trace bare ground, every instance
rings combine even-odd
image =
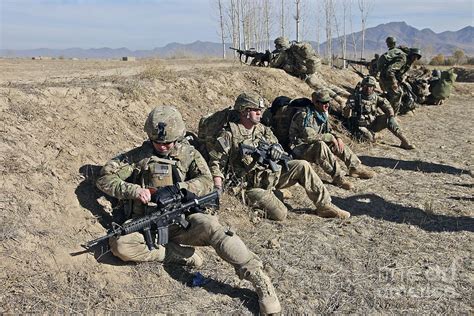
[[[312,92],[304,83],[278,70],[247,67],[211,59],[125,62],[103,61],[41,61],[0,59],[0,95],[1,227],[0,313],[110,313],[118,311],[148,313],[227,313],[246,314],[258,312],[257,298],[250,284],[237,278],[232,268],[207,247],[202,249],[207,263],[198,270],[155,264],[125,264],[116,259],[103,247],[86,253],[79,245],[103,234],[113,218],[102,194],[92,185],[99,166],[118,153],[141,143],[145,136],[141,128],[147,114],[157,104],[174,104],[181,110],[189,128],[195,130],[200,116],[231,104],[236,95],[247,89],[257,89],[270,101],[278,95],[307,96]],[[474,162],[473,101],[473,83],[458,83],[452,97],[445,105],[419,108],[413,116],[400,117],[401,126],[418,147],[416,151],[405,151],[397,147],[398,141],[385,131],[377,145],[351,144],[363,161],[378,172],[374,179],[356,182],[357,192],[348,192],[328,185],[335,204],[350,211],[354,216],[345,221],[322,219],[309,214],[311,204],[300,187],[292,189],[294,198],[287,201],[293,210],[286,222],[278,223],[259,218],[234,198],[225,194],[219,215],[222,222],[233,228],[262,259],[276,287],[285,313],[323,313],[472,314],[473,284],[474,204],[472,171]],[[359,79],[351,72],[323,69],[326,80],[342,86],[352,87]],[[204,286],[190,287],[195,272],[200,272],[208,281]]]

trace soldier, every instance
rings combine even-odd
[[[288,210],[284,203],[275,196],[274,189],[283,189],[298,183],[303,187],[315,206],[315,214],[324,217],[348,218],[350,213],[340,209],[331,203],[331,197],[321,181],[308,162],[303,160],[292,160],[288,162],[288,169],[283,169],[274,170],[267,166],[260,164],[256,158],[242,153],[241,144],[256,147],[263,141],[271,144],[270,158],[277,161],[284,152],[281,146],[269,128],[260,123],[262,111],[265,107],[263,98],[255,92],[239,94],[233,108],[238,111],[240,116],[237,122],[229,122],[225,128],[219,135],[214,149],[210,154],[210,165],[216,189],[222,190],[226,171],[233,173],[233,178],[240,179],[243,187],[246,200],[251,205],[264,211],[270,219],[281,221],[286,218]]]
[[[375,133],[387,128],[398,138],[401,140],[401,148],[409,150],[416,148],[407,139],[402,132],[395,118],[393,110],[388,101],[374,92],[376,81],[374,77],[370,76],[366,76],[361,83],[362,88],[361,91],[356,91],[350,98],[344,110],[344,116],[349,118],[349,130],[358,138],[374,142],[376,138]],[[379,114],[378,109],[382,110],[385,114]]]
[[[377,68],[380,73],[379,80],[381,89],[386,92],[387,98],[392,106],[395,114],[397,114],[400,106],[401,99],[403,94],[398,82],[401,69],[406,65],[407,59],[407,54],[401,49],[396,47],[396,40],[392,37],[387,37],[386,43],[389,50],[380,57],[377,64]]]
[[[327,89],[329,92],[331,97],[338,105],[340,111],[345,103],[343,98],[347,98],[349,94],[348,92],[335,85],[327,83],[322,76],[317,70],[320,68],[320,58],[318,57],[309,43],[296,43],[292,45],[286,37],[279,37],[274,40],[275,46],[275,50],[272,52],[273,56],[270,62],[269,67],[282,69],[289,74],[305,81],[312,89]]]
[[[331,129],[328,114],[330,98],[329,93],[325,90],[318,90],[312,93],[312,106],[303,107],[297,112],[293,116],[289,130],[290,147],[294,156],[299,159],[303,159],[321,166],[324,171],[331,176],[334,184],[348,190],[354,189],[353,184],[344,178],[345,174],[337,161],[335,156],[342,160],[349,170],[349,176],[357,178],[368,179],[374,177],[374,172],[363,166],[359,159]]]
[[[212,190],[212,178],[208,167],[201,154],[184,139],[185,126],[180,113],[173,106],[159,106],[152,110],[145,123],[144,130],[150,138],[140,146],[111,160],[102,168],[100,177],[97,181],[97,187],[104,192],[119,199],[126,200],[131,204],[132,217],[144,214],[147,204],[151,199],[151,188],[158,188],[172,186],[177,189],[185,189],[198,195],[206,194]],[[223,227],[213,215],[196,213],[186,217],[190,225],[187,230],[176,225],[170,227],[169,242],[165,247],[156,245],[156,249],[149,250],[141,233],[134,233],[110,239],[110,246],[113,254],[123,260],[137,262],[154,261],[199,267],[202,263],[202,257],[191,247],[185,247],[180,245],[212,246],[218,255],[234,267],[239,277],[250,281],[255,287],[259,295],[260,313],[277,313],[282,310],[270,279],[262,269],[262,262],[254,253],[250,252],[239,237]]]

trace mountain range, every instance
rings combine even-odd
[[[455,49],[462,49],[466,55],[474,55],[474,26],[467,26],[457,31],[448,31],[437,33],[428,28],[420,30],[408,25],[404,22],[392,22],[365,29],[365,54],[368,58],[375,53],[382,53],[386,51],[385,38],[389,36],[396,36],[398,44],[421,48],[426,57],[430,57],[440,53],[446,55],[451,55]],[[131,50],[127,48],[105,48],[84,49],[80,48],[54,49],[43,48],[27,50],[0,49],[0,56],[7,57],[27,57],[40,56],[74,58],[119,58],[125,56],[134,56],[138,58],[153,57],[160,57],[165,58],[175,56],[221,56],[222,44],[210,42],[197,41],[189,44],[170,43],[163,47],[159,47],[149,50]],[[347,49],[349,53],[353,52],[353,38],[355,41],[357,50],[360,51],[362,32],[357,32],[347,35]],[[332,39],[333,52],[338,53],[341,38]],[[320,52],[325,52],[326,43],[321,43]],[[316,48],[317,43],[311,42]]]

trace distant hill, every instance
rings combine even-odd
[[[375,27],[366,29],[366,35],[365,48],[366,56],[385,52],[386,48],[385,40],[387,36],[395,36],[398,44],[421,48],[425,56],[429,57],[440,53],[446,55],[451,55],[455,49],[461,49],[468,55],[474,55],[474,27],[468,26],[455,32],[447,31],[440,33],[436,33],[427,28],[420,30],[408,25],[404,22],[392,22],[385,24],[381,24]],[[362,32],[358,32],[347,36],[347,52],[353,53],[353,44],[352,37],[354,36],[357,50],[360,51]],[[333,39],[332,43],[333,47],[333,52],[338,53],[341,37]],[[324,52],[326,48],[326,42],[320,45],[320,51]]]
[[[449,31],[437,33],[428,28],[420,30],[408,25],[404,22],[391,22],[366,29],[365,53],[367,57],[376,53],[381,53],[386,50],[385,41],[386,36],[395,36],[399,44],[421,48],[425,56],[430,57],[440,53],[450,56],[455,49],[461,49],[468,55],[474,55],[474,27],[468,26],[455,32]],[[139,50],[133,51],[126,48],[120,48],[114,49],[110,48],[84,49],[80,48],[58,49],[43,48],[30,50],[0,50],[0,56],[7,57],[27,57],[40,56],[74,58],[119,58],[125,56],[134,56],[138,58],[151,57],[191,56],[220,56],[222,47],[219,43],[197,41],[189,44],[171,43],[163,47],[158,47],[151,50]],[[354,51],[352,41],[354,36],[357,50],[360,51],[361,39],[361,31],[347,35],[347,41],[349,56]],[[333,43],[333,53],[338,54],[340,38],[334,38]],[[326,43],[321,43],[320,48],[321,53],[325,52]],[[312,41],[313,47],[317,44]]]

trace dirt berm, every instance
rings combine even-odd
[[[143,124],[147,114],[155,105],[173,104],[181,111],[190,130],[196,130],[200,116],[232,104],[236,96],[244,90],[259,90],[268,101],[280,95],[295,97],[309,96],[311,91],[304,83],[276,69],[254,68],[217,60],[194,60],[140,61],[134,62],[0,59],[0,90],[1,232],[0,312],[4,314],[35,313],[67,314],[158,313],[252,314],[258,311],[257,296],[248,282],[239,280],[232,269],[209,248],[202,249],[206,257],[205,265],[197,270],[157,264],[126,264],[115,258],[102,246],[91,252],[83,251],[81,244],[104,234],[113,219],[108,201],[92,184],[99,167],[112,157],[141,143],[145,138]],[[348,192],[328,184],[334,203],[354,214],[349,220],[322,219],[311,214],[311,204],[300,187],[292,188],[293,198],[287,201],[292,210],[287,220],[281,223],[260,219],[234,197],[224,195],[219,215],[220,221],[237,232],[262,259],[279,295],[285,314],[315,313],[406,314],[472,314],[474,204],[472,171],[474,134],[472,120],[474,113],[472,83],[458,83],[450,100],[444,105],[417,109],[414,115],[401,117],[400,124],[418,149],[413,151],[403,151],[393,136],[385,132],[376,145],[356,144],[345,138],[365,163],[378,173],[372,180],[355,180],[356,192]],[[325,79],[340,86],[353,87],[359,79],[352,72],[323,68]],[[196,272],[200,272],[208,282],[198,287],[189,286]]]

